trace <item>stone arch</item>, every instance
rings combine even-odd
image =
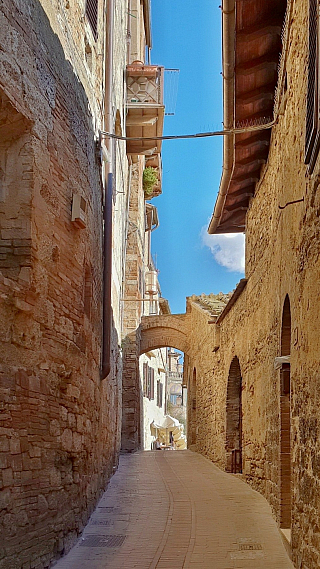
[[[242,378],[239,360],[237,356],[235,356],[232,361],[229,370],[226,399],[226,468],[227,472],[242,473]]]
[[[284,529],[291,529],[291,469],[291,392],[290,363],[283,363],[280,372],[280,527]],[[281,356],[290,356],[291,348],[291,313],[289,296],[286,295],[283,307],[282,317],[281,338]]]
[[[189,348],[187,318],[187,314],[180,314],[178,315],[167,315],[151,316],[142,318],[141,327],[141,339],[139,351],[139,355],[155,349],[169,346],[188,354]]]
[[[142,409],[142,393],[139,374],[139,356],[147,352],[164,347],[172,347],[188,354],[190,349],[188,340],[189,334],[188,329],[189,315],[186,314],[170,315],[158,315],[142,317],[140,326],[123,340],[123,400],[122,423],[122,451],[127,452],[131,452],[141,448],[142,442],[142,428],[143,424]]]

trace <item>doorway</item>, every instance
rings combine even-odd
[[[242,473],[242,379],[240,365],[238,357],[234,357],[231,363],[229,371],[227,390],[226,409],[226,468],[227,472]]]
[[[282,364],[280,375],[280,525],[281,529],[291,529],[291,391],[290,362]],[[291,319],[290,302],[287,294],[284,304],[282,319],[281,342],[281,356],[290,356],[291,346]]]

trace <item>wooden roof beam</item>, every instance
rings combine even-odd
[[[233,214],[224,219],[217,229],[216,229],[215,233],[218,234],[244,232],[245,228],[246,207],[241,210],[242,211],[233,212]]]
[[[246,210],[245,211],[248,209],[249,201],[249,199],[246,199],[244,200],[230,204],[225,205],[225,210],[228,212],[234,212]]]
[[[245,44],[252,41],[257,40],[261,40],[265,36],[280,36],[282,27],[276,24],[272,24],[261,26],[261,24],[254,25],[250,28],[246,28],[242,30],[238,30],[236,34],[236,38],[237,44]]]
[[[244,138],[242,134],[240,140],[240,135],[237,135],[236,140],[236,148],[244,146],[245,147],[249,147],[258,141],[260,142],[260,141],[264,140],[269,141],[270,139],[270,133],[270,130],[260,131],[257,133],[253,132],[249,133],[245,133],[248,135]]]
[[[266,163],[266,158],[258,157],[256,155],[252,155],[247,158],[242,160],[237,161],[237,166],[246,166],[250,167],[254,166],[254,170],[256,170],[261,165]]]
[[[230,190],[230,194],[228,194],[229,197],[229,195],[236,198],[242,196],[248,197],[252,197],[254,195],[255,185],[258,180],[258,178],[253,178],[249,177],[243,181],[238,183],[232,182],[232,187]],[[238,188],[234,191],[232,191],[232,190],[234,187]]]
[[[263,100],[273,101],[274,97],[274,84],[269,84],[262,86],[250,91],[242,93],[237,95],[237,99],[236,104],[239,102],[248,104],[256,101]]]
[[[248,75],[256,73],[257,70],[265,68],[271,68],[277,71],[279,56],[279,51],[275,49],[273,52],[269,52],[263,56],[252,59],[246,60],[236,64],[235,69],[236,75]]]

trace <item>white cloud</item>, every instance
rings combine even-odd
[[[245,263],[245,238],[244,234],[238,233],[215,235],[209,235],[207,232],[207,226],[204,226],[201,231],[202,241],[204,245],[209,247],[216,262],[220,265],[227,268],[231,272],[235,272],[244,273]]]

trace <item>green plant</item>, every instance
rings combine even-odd
[[[155,168],[151,167],[146,167],[143,172],[143,188],[146,199],[147,198],[151,196],[153,192],[154,186],[157,184],[158,180],[158,176],[157,171]]]

